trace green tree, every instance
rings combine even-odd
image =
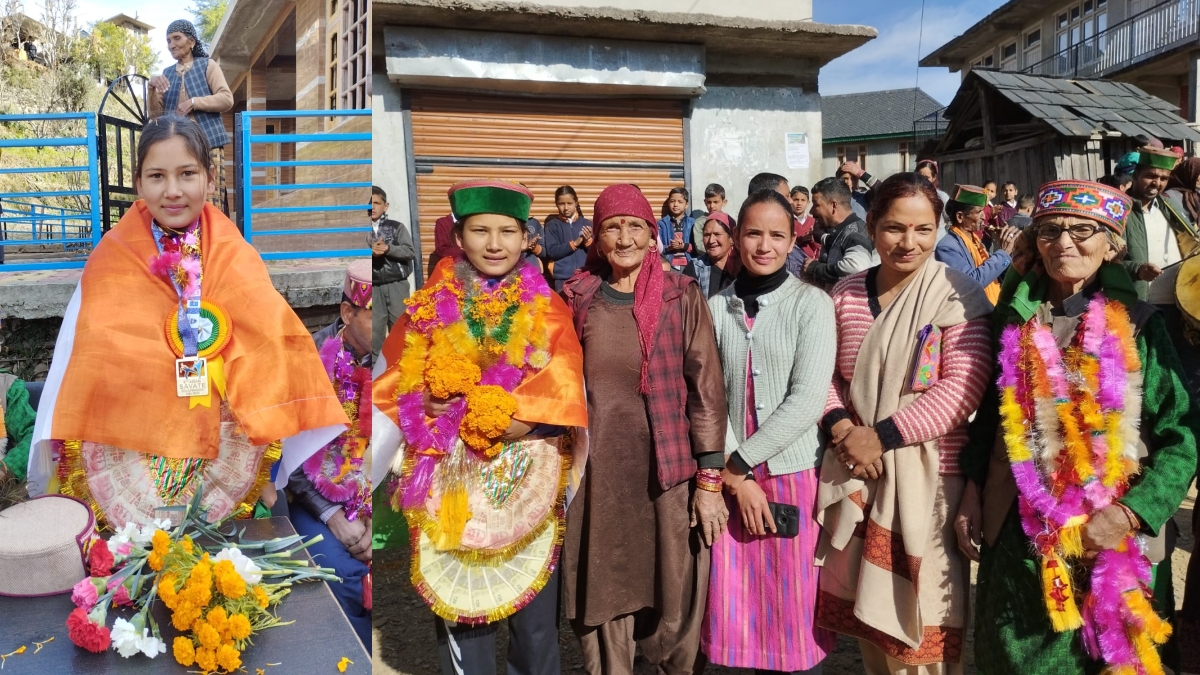
[[[195,5],[189,8],[196,21],[196,26],[202,41],[206,43],[211,42],[215,34],[228,5],[228,0],[195,0]]]
[[[99,22],[94,24],[84,47],[85,54],[84,59],[91,68],[102,80],[110,82],[131,71],[135,73],[150,76],[155,69],[157,58],[150,46],[149,36],[139,35],[110,23]]]

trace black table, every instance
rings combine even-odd
[[[157,600],[153,613],[169,651],[151,659],[139,653],[125,660],[111,648],[102,654],[95,654],[75,646],[68,637],[65,620],[74,607],[69,594],[37,598],[0,598],[0,654],[10,653],[25,644],[26,653],[6,658],[1,675],[56,675],[70,673],[85,675],[106,675],[116,673],[181,675],[197,669],[180,666],[173,657],[171,645],[178,632],[171,626],[166,608]],[[252,645],[243,654],[243,672],[254,673],[256,668],[264,668],[266,675],[328,675],[337,673],[336,664],[344,656],[355,663],[346,670],[348,674],[371,673],[371,660],[326,583],[315,581],[296,585],[277,608],[279,618],[294,624],[267,629],[257,634]],[[296,534],[288,518],[273,518],[238,521],[239,527],[245,526],[247,538],[261,540]],[[110,628],[116,617],[130,618],[132,611],[110,609],[107,624]],[[43,642],[52,635],[54,639],[34,655],[34,642]],[[282,665],[267,668],[268,662]],[[308,557],[305,550],[297,556]]]

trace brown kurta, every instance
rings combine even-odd
[[[690,673],[699,653],[699,633],[705,605],[709,571],[709,553],[690,526],[691,480],[664,492],[659,486],[647,407],[639,390],[640,357],[631,294],[617,294],[605,284],[592,302],[581,335],[588,400],[590,453],[583,483],[568,512],[562,564],[565,610],[582,642],[587,672],[623,673],[632,668],[633,640],[637,640],[649,661],[662,664],[670,673]],[[689,365],[707,359],[710,365],[719,364],[711,321],[699,291],[683,295],[685,328],[693,337],[684,359]],[[700,381],[699,391],[723,391],[720,369],[710,367],[712,382]],[[660,332],[656,339],[680,339]]]

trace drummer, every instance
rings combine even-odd
[[[1146,300],[1157,307],[1166,319],[1168,331],[1176,350],[1183,359],[1193,393],[1200,396],[1200,326],[1200,315],[1186,316],[1179,308],[1176,285],[1183,261],[1200,252],[1200,240],[1196,225],[1179,192],[1166,190],[1167,183],[1178,160],[1177,156],[1168,150],[1145,146],[1139,150],[1139,157],[1129,194],[1133,199],[1133,208],[1128,217],[1128,257],[1124,265],[1136,282],[1139,299]],[[1190,322],[1193,335],[1190,341],[1186,335],[1185,326]],[[1194,295],[1200,288],[1183,291]]]

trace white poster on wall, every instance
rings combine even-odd
[[[789,169],[808,169],[810,164],[809,155],[809,145],[806,133],[798,132],[789,132],[785,134],[785,152],[787,165]]]

